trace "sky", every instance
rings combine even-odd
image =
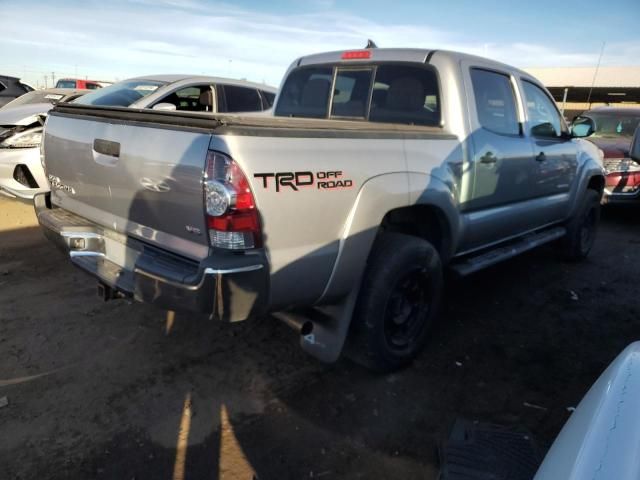
[[[111,0],[28,1],[0,0],[0,75],[16,75],[34,86],[44,85],[46,74],[49,87],[52,76],[113,80],[148,74],[171,73],[202,74],[251,80],[278,86],[288,66],[299,56],[326,51],[362,48],[370,37],[381,47],[407,47],[456,50],[492,58],[521,68],[552,66],[592,66],[596,64],[604,41],[603,65],[640,65],[640,0],[537,0],[533,1],[463,0],[344,1],[332,0],[285,1],[281,0],[220,2],[204,0]]]

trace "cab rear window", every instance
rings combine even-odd
[[[290,73],[283,88],[275,114],[279,116],[317,118],[323,118],[327,117],[330,90],[332,84],[333,68],[329,67],[322,68],[301,68]]]
[[[439,86],[435,70],[428,65],[387,64],[350,67],[336,66],[302,67],[290,73],[283,87],[275,112],[276,116],[362,120],[379,122],[433,126],[439,126],[441,120]]]

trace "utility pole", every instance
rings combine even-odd
[[[52,86],[52,88],[55,87],[55,72],[51,72]]]

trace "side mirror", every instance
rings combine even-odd
[[[593,134],[595,130],[595,126],[593,122],[590,118],[584,117],[578,117],[573,122],[571,131],[573,136],[578,138],[587,137]]]
[[[152,107],[152,110],[165,111],[176,111],[176,107],[174,104],[163,102],[156,104]]]
[[[640,162],[640,125],[636,130],[634,136],[633,136],[629,154],[630,158],[631,158],[637,162]]]
[[[532,127],[531,131],[531,135],[535,137],[550,138],[558,138],[558,133],[552,123],[548,122],[545,122]]]

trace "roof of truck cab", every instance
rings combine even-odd
[[[489,63],[498,67],[519,73],[530,78],[531,74],[512,66],[491,59],[464,53],[452,51],[435,49],[399,48],[373,48],[371,49],[358,49],[334,51],[309,55],[300,58],[297,62],[297,66],[341,62],[356,65],[359,63],[378,62],[404,62],[427,63],[436,56],[446,56],[449,60],[458,62],[465,60],[485,64]],[[353,52],[366,51],[371,51],[370,57],[365,59],[354,59],[346,60],[342,59],[342,55],[346,52]]]
[[[170,84],[180,82],[191,82],[222,83],[230,85],[243,86],[247,87],[247,86],[276,93],[277,89],[276,88],[268,85],[242,80],[210,76],[198,76],[182,74],[160,74],[156,75],[150,75],[137,77],[126,79],[126,81],[137,81],[141,80],[165,82]]]

